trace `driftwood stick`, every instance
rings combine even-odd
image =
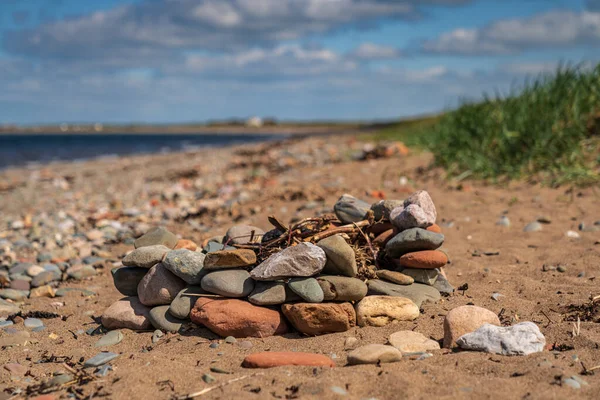
[[[246,375],[236,378],[229,380],[218,385],[206,388],[197,392],[196,392],[181,396],[176,396],[171,399],[175,400],[191,400],[195,398],[199,397],[216,389],[218,389],[238,381],[259,375],[263,375],[263,373],[254,373],[256,374]]]

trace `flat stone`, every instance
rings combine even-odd
[[[449,295],[453,293],[455,289],[449,282],[445,276],[441,273],[439,273],[436,280],[433,285],[434,288],[438,290],[441,294],[444,294]]]
[[[26,318],[24,321],[24,326],[29,329],[34,329],[39,327],[43,327],[44,325],[43,321],[37,318]]]
[[[256,243],[260,243],[265,232],[261,229],[257,227],[249,225],[235,225],[229,229],[226,233],[223,243],[230,244],[239,244]]]
[[[411,204],[406,207],[397,207],[391,212],[390,217],[392,224],[401,231],[413,228],[421,228],[425,229],[434,223],[420,206],[413,204]]]
[[[287,248],[279,252],[272,255],[252,270],[251,275],[254,280],[271,281],[292,277],[307,277],[315,275],[322,271],[326,262],[326,256],[324,251],[319,247],[311,243],[304,242],[295,246]]]
[[[148,306],[165,305],[170,304],[178,293],[186,287],[185,282],[171,272],[161,263],[151,268],[140,282],[138,286],[138,295],[141,303]]]
[[[431,269],[409,268],[403,268],[402,273],[411,277],[415,280],[413,281],[416,282],[428,285],[433,286],[437,279],[439,274],[437,269]]]
[[[413,284],[415,280],[412,276],[406,275],[400,272],[382,269],[375,272],[378,278],[395,284],[402,285],[409,285]]]
[[[411,321],[417,318],[420,314],[419,308],[412,300],[402,297],[380,296],[367,296],[356,305],[356,312],[357,324],[360,326],[384,326],[390,323],[394,323],[402,321]]]
[[[88,278],[96,275],[97,273],[96,269],[91,265],[78,265],[67,269],[66,273],[69,278],[76,280],[80,280]]]
[[[321,240],[316,244],[326,253],[327,261],[323,270],[323,273],[335,275],[342,275],[352,277],[356,276],[357,272],[357,267],[354,250],[352,248],[341,235],[335,235]]]
[[[15,301],[21,301],[25,299],[29,296],[29,291],[10,289],[0,289],[0,296],[1,298]]]
[[[510,356],[515,355],[526,355],[543,351],[546,344],[545,338],[535,323],[531,322],[522,322],[509,327],[502,327],[486,323],[473,332],[465,334],[458,338],[456,342],[460,348],[468,350],[480,351]]]
[[[364,220],[371,206],[369,203],[358,199],[353,196],[348,194],[343,194],[338,200],[334,206],[334,211],[337,217],[342,223],[347,224]]]
[[[152,246],[146,246],[137,248],[125,256],[122,260],[122,265],[132,267],[150,268],[162,261],[165,256],[171,249],[163,245],[154,245]]]
[[[204,261],[204,270],[214,270],[230,268],[235,268],[253,266],[257,260],[254,251],[247,249],[237,249],[235,250],[225,250],[217,251],[207,254],[207,255]]]
[[[245,301],[234,299],[229,299],[199,298],[191,312],[191,320],[196,324],[205,326],[213,332],[223,337],[232,336],[237,338],[252,337],[257,337],[262,338],[274,335],[280,335],[288,332],[288,327],[285,320],[279,311],[263,307],[253,305]]]
[[[196,243],[190,240],[184,239],[179,239],[174,248],[175,250],[180,249],[187,249],[191,251],[195,251],[199,248],[198,247]]]
[[[121,329],[142,330],[146,330],[150,329],[151,325],[149,318],[150,308],[142,304],[137,297],[128,297],[117,301],[107,308],[104,312],[101,318],[102,325],[108,329]]]
[[[278,305],[287,302],[297,301],[301,299],[298,295],[294,293],[287,287],[285,283],[276,281],[256,281],[254,291],[249,295],[248,300],[252,303],[256,305],[266,306],[271,305]]]
[[[484,308],[470,305],[466,305],[457,307],[449,311],[444,320],[444,338],[443,347],[448,348],[456,346],[456,340],[465,334],[473,332],[486,323],[500,326],[500,321],[497,315],[491,311]]]
[[[111,273],[115,287],[121,293],[126,296],[137,296],[137,289],[140,282],[144,277],[148,271],[148,269],[139,267],[121,267],[119,268],[112,268]]]
[[[114,345],[118,344],[122,341],[124,336],[123,335],[121,331],[117,330],[114,330],[109,332],[99,339],[94,345],[94,347],[105,347]]]
[[[310,277],[308,278],[292,278],[288,283],[288,287],[305,301],[311,303],[321,303],[324,299],[324,293],[316,279]]]
[[[374,217],[376,221],[385,220],[390,220],[390,214],[395,208],[399,207],[403,207],[404,200],[382,200],[378,202],[371,205],[371,209],[374,213]]]
[[[441,299],[441,293],[431,286],[415,283],[411,285],[398,285],[379,280],[368,280],[367,285],[369,290],[367,295],[380,295],[405,297],[411,300],[419,307],[425,302],[430,302],[435,303]]]
[[[254,282],[247,271],[243,270],[219,270],[208,273],[201,281],[201,287],[208,292],[218,294],[225,297],[240,298],[248,296],[254,290]]]
[[[427,352],[441,349],[438,342],[430,339],[418,332],[407,330],[395,332],[389,336],[389,343],[403,353],[408,353]]]
[[[322,275],[317,277],[317,281],[321,288],[324,294],[324,300],[329,301],[359,301],[366,296],[368,288],[364,282],[358,279],[344,276],[336,276]]]
[[[393,258],[397,258],[407,253],[426,250],[434,250],[440,247],[444,241],[444,235],[439,233],[432,232],[419,228],[413,228],[402,231],[387,242],[385,248],[387,255]]]
[[[166,305],[162,306],[153,307],[149,314],[149,318],[150,322],[154,328],[169,332],[178,332],[182,325],[184,321],[176,318],[168,312],[169,306]]]
[[[356,325],[356,315],[353,306],[349,303],[323,303],[319,304],[305,303],[297,303],[295,304],[283,304],[282,309],[285,316],[298,331],[307,335],[319,335],[327,333],[340,332],[345,332]]]
[[[108,352],[102,352],[87,360],[83,363],[84,368],[93,367],[97,367],[106,364],[111,361],[117,358],[119,355],[114,353]]]
[[[173,250],[167,253],[162,263],[165,267],[167,269],[187,283],[193,285],[199,284],[204,275],[202,272],[206,255],[200,252],[195,252],[185,249],[179,249],[177,250]]]
[[[33,277],[45,271],[45,269],[40,266],[36,265],[33,265],[28,268],[27,268],[26,272],[28,276]]]
[[[433,269],[444,267],[448,262],[448,257],[444,252],[436,250],[427,250],[423,251],[412,252],[402,255],[399,259],[400,265],[406,268]]]
[[[369,345],[362,346],[348,353],[347,360],[348,365],[370,364],[389,363],[400,361],[402,357],[402,353],[393,346],[377,344],[367,344]]]
[[[37,287],[46,285],[49,283],[61,280],[62,275],[60,271],[47,271],[42,273],[41,273],[32,278],[31,285],[33,287]]]
[[[258,353],[254,353],[246,356],[242,364],[243,368],[269,368],[281,366],[301,366],[324,367],[335,367],[334,361],[325,355],[309,353],[295,352],[262,352]]]
[[[193,307],[199,296],[194,296],[197,294],[207,294],[208,292],[203,289],[199,286],[189,286],[179,292],[175,298],[171,303],[169,307],[169,313],[175,317],[184,320],[189,319],[190,312]]]
[[[171,249],[177,244],[178,238],[174,234],[170,232],[166,229],[162,227],[153,228],[137,239],[135,240],[134,244],[135,248],[139,248],[148,246],[159,245],[163,245]]]

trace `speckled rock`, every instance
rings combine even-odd
[[[390,220],[390,214],[395,208],[399,207],[403,207],[404,200],[382,200],[373,204],[370,209],[374,212],[374,217],[376,221],[382,220]]]
[[[319,304],[305,303],[298,303],[294,304],[283,304],[282,309],[285,316],[296,329],[302,333],[309,335],[319,335],[327,333],[340,332],[345,332],[356,325],[356,315],[353,306],[349,303],[323,303]]]
[[[399,207],[394,209],[390,214],[390,218],[394,226],[398,228],[400,231],[413,228],[422,228],[424,229],[430,226],[434,223],[420,206],[413,204],[411,204],[406,207]]]
[[[199,284],[203,276],[203,268],[206,255],[200,252],[196,252],[185,249],[179,249],[177,250],[173,250],[167,253],[162,262],[162,265],[167,269],[187,283],[193,285]]]
[[[538,352],[542,352],[546,344],[545,338],[535,323],[531,322],[522,322],[509,327],[500,327],[486,323],[473,332],[465,334],[458,338],[456,342],[462,349],[486,352],[510,356],[519,355],[527,355]]]
[[[234,250],[225,250],[208,253],[204,261],[204,270],[214,270],[230,268],[235,268],[251,266],[255,264],[257,260],[254,251],[247,249],[238,249]]]
[[[352,277],[356,276],[357,272],[357,268],[354,250],[352,248],[341,235],[335,235],[321,240],[316,244],[326,253],[327,261],[322,273],[337,275],[342,275]]]
[[[497,315],[491,311],[481,307],[469,305],[457,307],[449,311],[444,320],[444,347],[448,348],[456,346],[456,340],[460,337],[468,333],[473,332],[484,324],[488,323],[494,325],[500,326],[500,321]]]
[[[359,326],[384,326],[388,324],[403,321],[411,321],[417,318],[420,314],[419,307],[408,298],[387,296],[367,296],[356,305],[356,310],[357,322]]]

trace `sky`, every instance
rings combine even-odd
[[[550,72],[562,63],[593,65],[600,60],[600,0],[93,0],[0,0],[0,124],[95,123],[182,123],[257,116],[289,120],[384,120],[439,112],[488,94],[509,92],[528,79]]]

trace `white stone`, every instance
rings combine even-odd
[[[278,253],[274,254],[267,259],[251,271],[251,277],[256,280],[267,281],[271,281],[289,277],[307,277],[315,275],[322,271],[326,262],[326,255],[323,249],[311,243],[304,242],[292,247],[289,247]]]
[[[480,351],[505,355],[526,355],[537,352],[543,351],[546,343],[545,337],[540,331],[537,325],[532,322],[523,322],[510,327],[501,327],[485,323],[475,331],[464,335],[458,338],[456,342],[462,349]]]

